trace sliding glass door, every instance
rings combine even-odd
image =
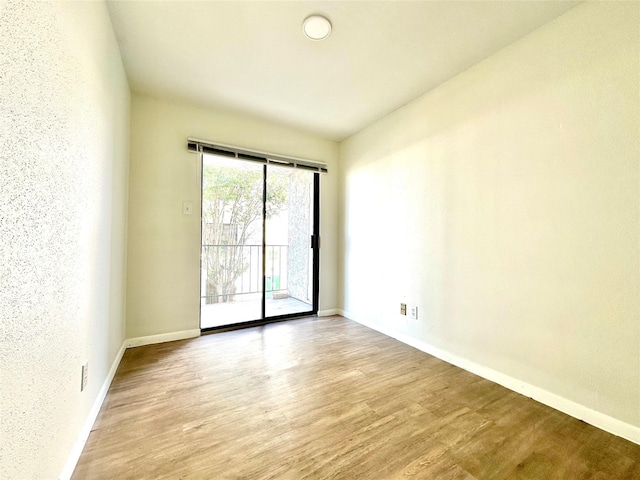
[[[264,193],[263,166],[212,155],[203,155],[202,183],[201,318],[201,328],[219,326],[228,323],[238,323],[261,318],[262,312],[263,273],[262,264],[263,197]]]
[[[201,263],[201,329],[208,329],[314,313],[317,309],[317,227],[318,212],[317,201],[318,174],[304,169],[281,167],[209,154],[202,154],[202,230]]]
[[[267,166],[266,240],[266,268],[265,272],[266,282],[266,316],[271,317],[313,311],[313,252],[311,242],[313,234],[314,183],[313,179],[314,173],[302,170],[272,166]]]

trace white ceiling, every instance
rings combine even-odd
[[[132,90],[156,96],[181,99],[212,107],[248,114],[299,128],[331,140],[342,140],[565,12],[580,2],[544,1],[300,1],[167,1],[163,2],[109,1],[108,6]],[[333,31],[329,38],[320,42],[307,39],[301,29],[302,21],[311,13],[322,13],[332,21]]]

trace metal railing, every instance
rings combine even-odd
[[[233,245],[215,244],[213,245],[202,245],[201,298],[207,304],[233,301],[235,296],[244,295],[262,295],[262,245]],[[286,297],[287,287],[287,265],[288,245],[266,245],[265,251],[266,259],[266,274],[265,291],[268,298],[274,298],[282,293]]]

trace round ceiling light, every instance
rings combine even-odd
[[[303,25],[303,33],[309,38],[313,40],[322,40],[326,38],[331,34],[332,26],[329,20],[323,16],[319,15],[311,15],[304,20]]]

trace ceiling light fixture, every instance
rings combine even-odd
[[[312,40],[322,40],[326,38],[331,34],[332,26],[329,20],[323,16],[319,15],[311,15],[306,18],[303,23],[303,31],[306,37]]]

